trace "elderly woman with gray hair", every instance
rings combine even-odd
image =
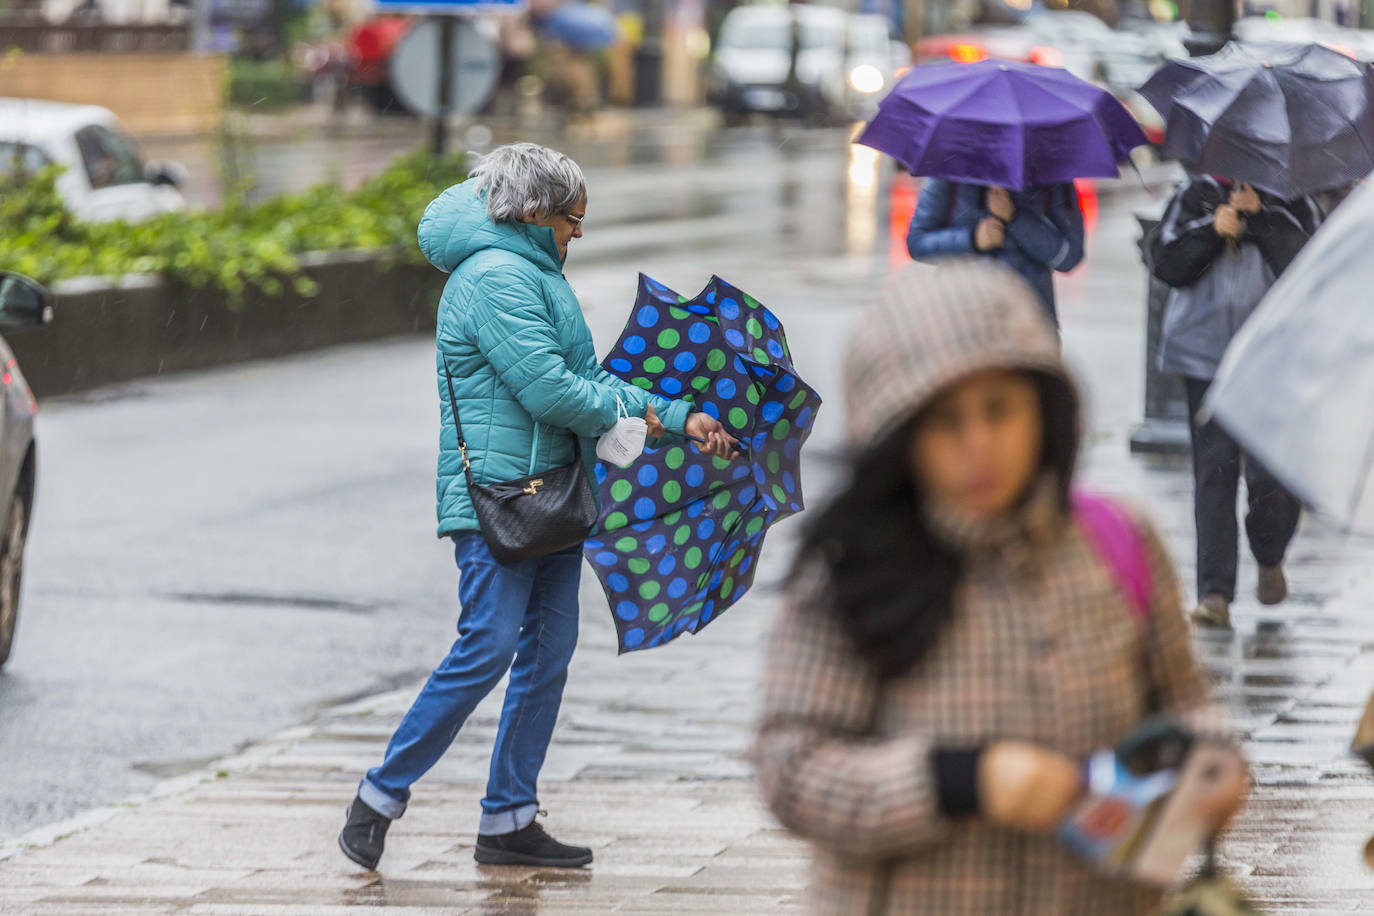
[[[535,820],[540,808],[535,785],[556,723],[568,665],[577,640],[581,547],[507,564],[495,560],[483,538],[466,482],[453,408],[461,419],[467,455],[475,484],[497,483],[573,463],[578,439],[589,471],[595,439],[617,424],[618,402],[648,421],[650,437],[694,437],[708,453],[728,458],[736,443],[716,420],[683,401],[664,401],[607,373],[598,362],[589,328],[562,270],[571,239],[580,238],[588,200],[583,173],[571,158],[532,143],[501,146],[482,159],[467,181],[448,189],[429,205],[418,228],[420,247],[430,262],[450,275],[438,308],[436,365],[441,425],[437,484],[439,536],[453,540],[459,575],[458,639],[433,673],[399,726],[381,763],[363,778],[338,841],[347,857],[371,870],[381,858],[387,827],[406,810],[411,785],[439,761],[474,708],[510,672],[478,833],[475,857],[480,864],[580,867],[592,861],[592,850],[556,842]]]

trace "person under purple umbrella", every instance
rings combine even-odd
[[[879,104],[879,111],[856,141],[897,158],[913,176],[928,178],[908,234],[908,250],[919,260],[982,254],[1008,265],[1032,285],[1049,315],[1055,317],[1052,272],[1070,270],[1083,258],[1083,222],[1072,183],[1075,178],[1115,177],[1132,150],[1146,141],[1131,115],[1110,93],[1061,69],[999,60],[972,64],[913,68]]]
[[[1053,271],[1068,272],[1078,265],[1084,255],[1084,224],[1074,185],[1063,183],[1019,191],[934,178],[925,181],[907,236],[907,249],[915,260],[928,260],[977,254],[1006,264],[1028,282],[1051,319],[1058,325],[1052,277]]]

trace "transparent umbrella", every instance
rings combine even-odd
[[[1342,204],[1287,269],[1231,343],[1204,408],[1248,451],[1305,503],[1345,527],[1374,532],[1374,407],[1374,326],[1368,305],[1370,288],[1374,288],[1374,260],[1369,257],[1369,239],[1374,231],[1374,185],[1365,183]]]

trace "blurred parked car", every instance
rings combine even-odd
[[[1152,146],[1157,149],[1163,144],[1165,123],[1158,113],[1137,91],[1166,60],[1189,56],[1185,42],[1192,34],[1185,22],[1167,24],[1141,23],[1129,29],[1120,29],[1112,32],[1113,40],[1104,42],[1099,52],[1098,82],[1110,90],[1135,118]]]
[[[724,113],[728,122],[740,122],[756,112],[776,116],[807,116],[819,121],[868,118],[875,111],[878,100],[893,86],[897,69],[910,64],[910,51],[890,39],[887,19],[879,15],[850,14],[832,7],[798,6],[747,6],[735,8],[723,19],[708,85],[708,99]],[[788,88],[794,13],[797,19],[800,41],[797,63],[798,92]]]
[[[932,63],[946,59],[958,62],[972,62],[986,58],[1014,60],[1050,66],[1062,66],[1084,79],[1093,79],[1101,50],[1117,35],[1101,20],[1089,13],[1078,11],[1038,11],[1025,16],[1019,24],[975,27],[957,34],[931,37],[916,43],[915,54],[918,63]]]
[[[1313,18],[1286,18],[1274,16],[1251,16],[1237,20],[1232,33],[1237,40],[1251,44],[1261,45],[1267,43],[1315,43],[1324,45],[1361,61],[1374,61],[1374,42],[1369,31],[1342,27],[1333,23]]]
[[[1121,60],[1147,53],[1144,44],[1132,35],[1115,32],[1095,15],[1083,11],[1063,10],[1034,12],[1025,18],[1023,26],[1034,38],[1037,45],[1054,48],[1060,55],[1064,67],[1079,77],[1089,81],[1104,82],[1102,68],[1105,53],[1112,49]]]
[[[1051,66],[1063,66],[1063,56],[1057,49],[1038,45],[1034,35],[1021,26],[978,26],[957,32],[926,37],[918,41],[913,48],[914,61],[918,65],[951,63],[972,63],[988,59],[1007,60]]]
[[[34,100],[0,98],[0,174],[8,174],[14,167],[35,170],[54,163],[66,168],[56,184],[71,211],[79,218],[92,221],[124,220],[140,221],[161,213],[184,209],[187,203],[178,188],[185,182],[185,169],[174,163],[144,162],[137,146],[112,113],[104,108]]]
[[[1192,32],[1185,20],[1178,20],[1170,23],[1142,22],[1132,23],[1128,29],[1122,29],[1140,38],[1151,53],[1162,60],[1180,58],[1189,56],[1186,43],[1192,36]]]
[[[13,646],[20,603],[25,546],[33,509],[36,480],[36,453],[33,419],[37,409],[36,401],[7,343],[0,337],[0,359],[5,367],[0,372],[0,492],[3,496],[0,520],[0,667],[8,660]],[[52,315],[45,290],[34,282],[16,274],[0,271],[0,330],[7,332],[37,327],[50,322]]]
[[[1114,30],[1092,14],[1080,11],[1039,11],[1030,13],[1017,25],[975,27],[956,34],[929,37],[918,42],[914,50],[917,64],[969,62],[992,58],[1063,67],[1076,75],[1110,90],[1136,118],[1153,145],[1162,142],[1163,126],[1156,112],[1135,92],[1176,48],[1174,43],[1161,37]]]

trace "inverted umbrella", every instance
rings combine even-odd
[[[1374,465],[1374,327],[1366,303],[1374,281],[1374,259],[1370,259],[1368,239],[1374,231],[1374,185],[1364,184],[1340,206],[1287,269],[1230,344],[1205,406],[1231,435],[1305,503],[1343,525],[1374,532]]]
[[[1211,56],[1168,61],[1139,91],[1161,114],[1167,122],[1163,156],[1188,162],[1201,171],[1246,182],[1285,199],[1343,186],[1374,171],[1374,75],[1368,66],[1324,45],[1272,44],[1254,46],[1232,43]]]
[[[699,296],[688,300],[643,275],[631,320],[604,364],[609,371],[663,397],[688,399],[741,440],[741,455],[733,460],[712,457],[687,444],[648,449],[628,470],[602,464],[596,469],[604,507],[599,532],[585,544],[585,552],[611,604],[622,652],[657,646],[685,632],[696,632],[741,599],[753,582],[763,541],[769,526],[803,509],[799,456],[822,400],[794,371],[783,327],[774,314],[748,295],[715,277]]]
[[[879,104],[879,111],[856,141],[893,156],[914,175],[1023,190],[1029,187],[1068,182],[1081,177],[1116,177],[1132,149],[1148,142],[1132,116],[1110,93],[1058,68],[990,60],[972,64],[914,67]]]

